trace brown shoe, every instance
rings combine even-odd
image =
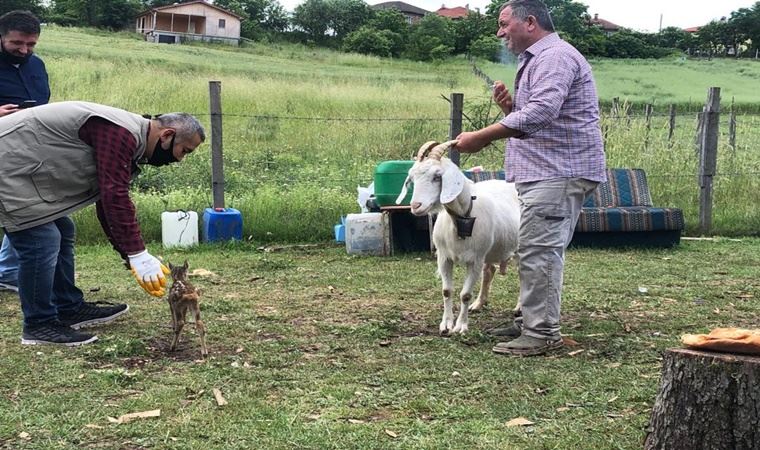
[[[564,345],[561,337],[557,338],[536,338],[526,335],[522,335],[516,339],[508,342],[499,343],[492,348],[495,353],[519,356],[534,356],[544,354],[551,350],[560,348]]]

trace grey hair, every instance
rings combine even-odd
[[[196,134],[200,137],[201,142],[205,142],[205,132],[203,127],[195,117],[187,113],[179,112],[160,114],[160,116],[154,117],[160,128],[175,128],[178,139],[185,140],[189,139]]]
[[[512,12],[512,17],[524,21],[530,16],[534,16],[539,26],[546,31],[554,32],[555,28],[550,14],[548,8],[544,2],[540,0],[510,0],[503,4],[499,11],[503,11],[506,7],[510,7]]]

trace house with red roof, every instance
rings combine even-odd
[[[399,1],[389,1],[371,5],[371,8],[375,10],[390,9],[396,9],[404,16],[408,24],[414,24],[419,22],[425,15],[430,14],[430,12],[421,8]]]
[[[437,15],[448,18],[454,20],[460,20],[466,18],[469,13],[470,13],[469,4],[467,4],[463,7],[459,7],[447,8],[443,3],[442,7],[435,11]]]
[[[601,28],[605,35],[609,36],[624,28],[611,22],[607,20],[600,18],[598,14],[594,14],[594,18],[589,21],[591,25],[597,26]]]

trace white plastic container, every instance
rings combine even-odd
[[[357,254],[385,256],[390,254],[390,241],[388,219],[388,215],[378,212],[371,212],[373,213],[348,214],[346,218],[345,229],[345,239],[346,249],[349,254]]]
[[[166,211],[161,213],[162,233],[162,241],[164,247],[188,247],[198,244],[198,214],[193,211],[178,211],[170,212]]]

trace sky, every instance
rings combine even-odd
[[[662,16],[662,28],[673,26],[681,28],[700,26],[723,17],[730,17],[731,12],[754,5],[755,0],[602,0],[579,0],[588,6],[588,13],[593,17],[595,13],[601,18],[620,26],[643,32],[657,32],[660,28],[660,21]],[[479,8],[484,11],[490,0],[400,0],[410,4],[431,11],[435,11],[443,5],[450,8],[468,4],[471,9]],[[287,10],[291,11],[303,1],[300,0],[278,0]],[[386,0],[366,0],[368,4],[380,3]]]

